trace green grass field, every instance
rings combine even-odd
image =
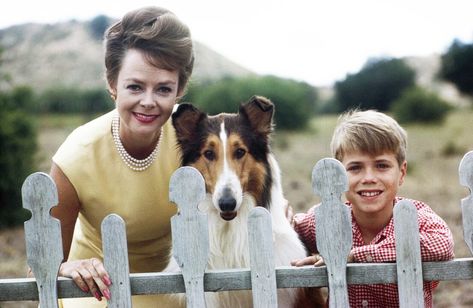
[[[454,235],[456,257],[467,257],[472,256],[463,240],[461,218],[460,200],[468,195],[468,190],[459,184],[458,175],[458,166],[463,155],[467,152],[473,150],[473,109],[452,112],[443,124],[431,125],[409,125],[405,126],[409,136],[408,157],[408,175],[400,194],[404,196],[425,201],[448,223]],[[275,130],[272,141],[273,150],[281,166],[284,189],[287,197],[296,212],[305,211],[312,205],[318,203],[318,197],[313,195],[310,181],[312,168],[319,159],[330,156],[329,145],[332,132],[337,120],[336,116],[315,117],[306,131],[297,133]],[[39,170],[48,172],[50,165],[50,158],[73,128],[87,121],[91,117],[73,116],[40,116],[39,121],[39,143],[40,149],[38,153]],[[7,248],[7,252],[0,253],[0,277],[23,277],[25,272],[24,242],[13,239],[22,234],[22,229],[14,230],[0,233],[0,245]],[[435,295],[436,307],[471,307],[473,303],[473,284],[469,281],[458,281],[454,282],[442,282]]]

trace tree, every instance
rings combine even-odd
[[[102,40],[104,36],[105,31],[108,27],[110,24],[110,20],[107,16],[103,15],[99,15],[95,17],[90,21],[89,27],[93,37],[98,40]]]
[[[440,77],[455,84],[459,91],[465,94],[473,95],[473,44],[465,44],[455,39],[446,53],[441,56],[441,67],[439,73]]]
[[[20,224],[26,220],[27,216],[26,212],[22,209],[21,194],[21,187],[24,180],[34,169],[34,157],[37,148],[35,127],[33,123],[33,118],[28,112],[29,108],[32,104],[33,97],[33,93],[31,89],[27,87],[17,87],[7,90],[0,90],[0,201],[0,229]]]
[[[352,108],[369,109],[376,109],[382,111],[389,110],[391,103],[399,97],[403,91],[415,84],[415,73],[402,59],[390,58],[382,58],[380,59],[370,59],[358,73],[354,74],[349,74],[346,79],[335,83],[336,103],[338,106],[338,111],[344,111]]]

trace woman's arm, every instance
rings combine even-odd
[[[71,246],[75,224],[80,210],[80,202],[76,191],[74,187],[67,177],[57,165],[53,163],[51,169],[50,174],[56,184],[58,192],[58,206],[52,208],[51,215],[61,220],[61,229],[64,257],[65,262],[62,263],[59,270],[59,275],[72,278],[79,287],[85,292],[89,292],[100,301],[102,295],[110,300],[110,292],[108,287],[111,283],[108,274],[105,269],[102,262],[96,258],[72,261],[67,261]]]

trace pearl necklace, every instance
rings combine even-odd
[[[143,171],[150,167],[156,158],[158,153],[158,149],[162,138],[162,129],[156,146],[152,152],[149,156],[141,160],[133,157],[127,152],[122,143],[119,134],[120,121],[118,115],[115,115],[112,120],[112,136],[117,150],[121,158],[126,165],[131,169],[135,171]]]

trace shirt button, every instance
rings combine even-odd
[[[363,300],[362,302],[362,306],[365,307],[369,306],[368,305],[368,301],[367,300]]]
[[[369,254],[367,254],[366,257],[366,261],[368,262],[372,262],[373,260],[372,256]]]

